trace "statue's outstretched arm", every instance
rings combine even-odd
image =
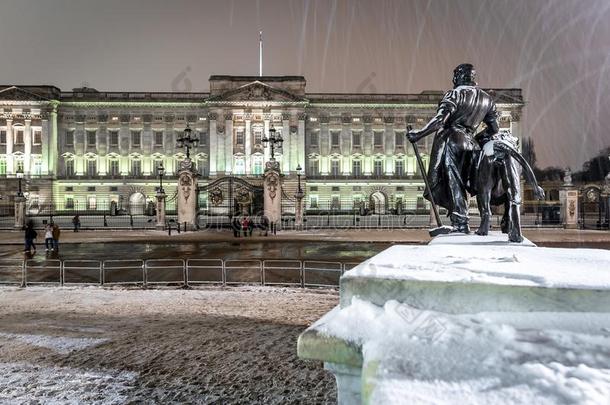
[[[413,143],[418,141],[423,138],[437,131],[442,128],[449,117],[452,111],[448,106],[441,104],[438,109],[436,114],[422,129],[418,130],[410,130],[407,134],[409,141]]]

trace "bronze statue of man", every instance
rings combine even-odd
[[[469,233],[468,198],[467,191],[469,187],[468,183],[473,162],[473,152],[475,145],[473,138],[475,129],[483,122],[487,125],[485,131],[491,136],[499,131],[495,104],[491,96],[477,86],[475,68],[470,64],[460,64],[454,71],[453,83],[455,87],[446,93],[439,104],[436,115],[422,129],[409,131],[407,137],[412,142],[416,142],[426,136],[435,133],[428,171],[429,189],[424,193],[424,197],[447,209],[454,232]]]

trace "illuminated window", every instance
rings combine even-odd
[[[16,160],[16,172],[24,172],[24,162],[22,160],[18,160],[17,162]]]
[[[65,208],[68,209],[74,209],[75,204],[74,203],[74,197],[71,195],[66,195],[65,198]]]
[[[87,163],[87,176],[95,176],[97,173],[97,164],[96,160],[88,160]]]
[[[74,160],[70,159],[65,161],[65,174],[67,177],[71,177],[74,176]]]
[[[132,160],[131,163],[131,172],[132,176],[136,177],[141,175],[141,161],[139,160]]]
[[[310,160],[309,163],[308,171],[307,175],[312,176],[318,176],[319,174],[319,164],[318,160]]]
[[[383,174],[383,161],[381,160],[375,160],[374,163],[373,174],[376,176],[382,176]]]
[[[90,210],[96,210],[97,204],[96,197],[94,196],[88,196],[87,201],[87,209]]]
[[[7,163],[5,159],[0,159],[0,175],[6,175],[7,165]]]
[[[243,158],[236,158],[235,160],[234,169],[234,173],[237,175],[241,175],[245,174],[245,162]]]
[[[33,174],[36,175],[41,175],[42,173],[42,161],[38,160],[36,160],[34,161]]]
[[[404,161],[402,160],[396,160],[395,163],[395,175],[399,176],[403,176],[404,174]]]
[[[309,200],[309,204],[310,208],[318,208],[318,196],[316,195],[311,195]]]
[[[263,162],[261,158],[255,158],[254,162],[253,173],[255,175],[262,175],[263,173]]]
[[[331,163],[331,175],[334,176],[339,176],[340,172],[340,164],[339,160],[332,160]]]
[[[352,163],[352,175],[355,176],[361,176],[362,172],[361,165],[361,161],[359,160],[353,160]]]
[[[109,174],[112,176],[118,176],[120,175],[119,162],[118,160],[114,159],[109,161]]]

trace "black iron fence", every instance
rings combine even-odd
[[[200,285],[275,285],[299,287],[337,287],[342,274],[360,263],[330,261],[259,259],[236,260],[214,259],[154,259],[108,260],[102,261],[73,259],[69,260],[49,259],[41,262],[34,260],[13,260],[1,259],[0,264],[0,284],[25,287],[35,285],[65,286],[72,285],[88,285],[111,286],[119,285],[148,287],[163,286],[175,286],[190,287]]]

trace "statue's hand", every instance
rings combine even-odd
[[[545,198],[545,193],[543,189],[539,186],[536,186],[534,190],[534,194],[537,199],[540,200],[544,200]]]
[[[418,142],[421,138],[419,131],[415,130],[409,130],[406,135],[407,139],[412,143],[414,143]]]

